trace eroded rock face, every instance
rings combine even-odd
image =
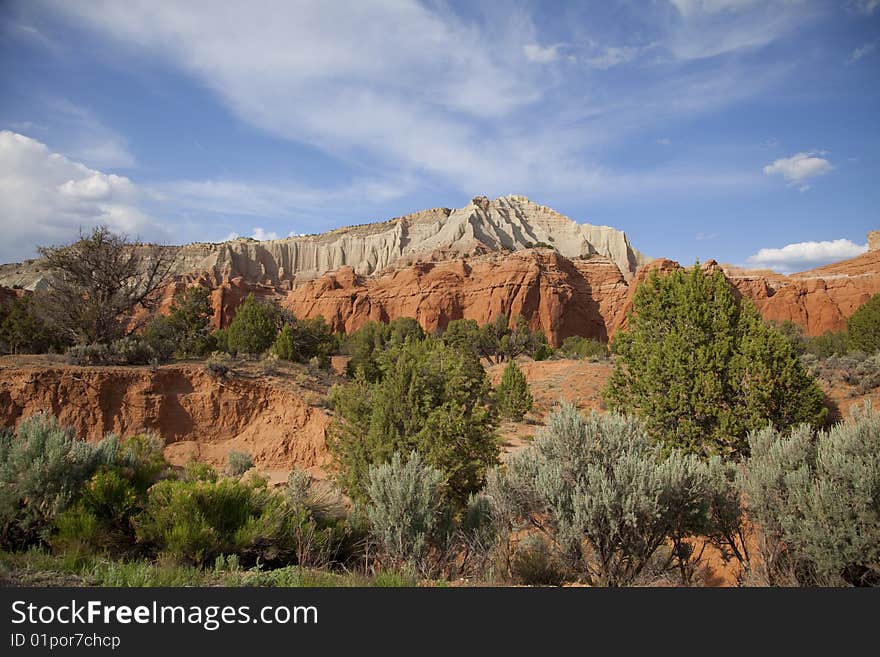
[[[15,426],[24,418],[42,410],[52,412],[63,426],[71,426],[76,434],[95,441],[112,431],[127,437],[146,430],[156,431],[166,442],[166,456],[178,466],[192,457],[221,466],[232,449],[249,452],[257,465],[266,468],[319,470],[331,461],[324,441],[329,419],[321,410],[306,403],[292,391],[264,382],[240,378],[220,379],[211,376],[199,366],[174,366],[156,368],[58,367],[0,367],[0,426]]]
[[[599,339],[607,338],[628,293],[627,282],[613,261],[600,256],[571,260],[549,249],[535,249],[508,254],[433,263],[416,263],[409,267],[390,270],[376,277],[359,276],[352,268],[344,268],[296,288],[281,303],[299,317],[323,316],[335,330],[355,331],[369,320],[387,321],[403,315],[416,318],[427,332],[442,329],[453,319],[473,319],[483,325],[503,313],[512,318],[522,313],[533,328],[542,328],[552,343],[557,344],[570,335],[585,335]]]
[[[682,268],[677,262],[659,258],[640,268],[633,279],[628,282],[609,258],[569,259],[549,250],[535,249],[504,255],[493,255],[465,260],[417,263],[409,267],[387,270],[374,277],[362,276],[346,267],[291,290],[281,303],[298,317],[324,316],[335,330],[354,331],[370,320],[389,321],[402,315],[416,318],[427,332],[442,329],[453,319],[474,319],[483,324],[505,312],[510,318],[522,313],[533,328],[542,328],[554,346],[570,335],[581,335],[604,340],[625,324],[636,288],[654,271],[667,272]],[[797,275],[787,276],[725,268],[711,259],[701,266],[708,271],[721,270],[741,294],[753,302],[766,320],[790,320],[803,327],[809,336],[842,329],[855,310],[880,290],[880,252],[871,252],[853,260]]]
[[[469,205],[457,210],[439,208],[421,211],[387,221],[337,229],[323,234],[259,242],[251,239],[239,239],[217,244],[198,243],[177,247],[176,273],[204,272],[216,278],[230,280],[240,277],[247,282],[286,287],[316,278],[329,271],[348,266],[360,275],[369,275],[394,264],[429,259],[438,251],[447,255],[515,251],[543,242],[551,245],[562,254],[570,258],[599,254],[610,258],[628,279],[646,259],[631,246],[624,232],[609,227],[580,224],[544,206],[534,203],[522,196],[511,195],[490,201],[485,197],[475,197]],[[31,289],[43,284],[46,272],[40,270],[40,261],[0,266],[0,286],[22,285]]]
[[[858,257],[805,272],[788,276],[772,275],[750,275],[746,273],[728,273],[728,277],[736,288],[746,297],[751,299],[766,320],[784,321],[789,320],[803,327],[808,335],[819,335],[827,331],[838,331],[845,328],[847,319],[862,305],[874,295],[880,293],[880,251],[870,251]]]

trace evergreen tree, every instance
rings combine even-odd
[[[485,373],[477,357],[471,353],[450,347],[433,337],[420,340],[408,340],[377,355],[378,378],[372,382],[361,369],[352,383],[332,389],[331,399],[338,418],[332,429],[330,444],[339,465],[339,483],[353,499],[365,500],[370,465],[387,462],[395,452],[417,452],[431,465],[444,473],[448,496],[462,509],[469,495],[483,486],[486,469],[497,461],[498,448],[494,433],[494,423],[489,407],[489,387]]]
[[[826,413],[821,388],[806,372],[788,339],[763,323],[751,304],[738,298],[720,271],[708,274],[697,265],[688,272],[680,270],[661,277],[656,271],[637,289],[627,329],[615,337],[616,363],[604,396],[611,409],[631,413],[641,418],[650,434],[668,448],[675,447],[704,455],[715,453],[739,453],[747,450],[746,433],[762,428],[769,422],[780,429],[794,422],[822,423]]]
[[[4,313],[0,320],[0,353],[6,352],[15,354],[34,353],[44,353],[48,351],[61,351],[73,342],[62,332],[54,329],[51,325],[46,323],[38,311],[39,298],[29,295],[14,300],[2,309]]]
[[[239,307],[233,320],[228,327],[227,336],[229,350],[234,353],[251,354],[261,354],[274,344],[281,322],[281,312],[275,305],[269,302],[259,302],[252,292]]]
[[[847,331],[847,345],[850,351],[858,350],[870,354],[880,350],[880,294],[874,296],[857,310],[848,320]]]
[[[505,368],[499,385],[496,391],[496,401],[499,411],[502,416],[518,422],[522,421],[524,415],[532,409],[533,401],[528,384],[521,370],[515,361],[511,360]]]
[[[181,357],[193,356],[198,357],[203,356],[215,348],[217,342],[212,338],[210,321],[213,311],[210,302],[210,290],[200,286],[192,286],[175,294],[169,314],[157,317],[150,321],[144,329],[143,338],[157,353],[173,353]]]

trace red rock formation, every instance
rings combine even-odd
[[[880,251],[869,251],[861,256],[808,271],[788,276],[759,274],[739,271],[727,271],[728,276],[735,287],[746,297],[752,300],[765,319],[780,321],[790,320],[803,327],[807,335],[818,335],[828,331],[837,331],[845,328],[847,319],[862,305],[874,295],[880,293]]]
[[[166,457],[178,465],[193,457],[223,466],[229,449],[244,450],[253,456],[256,464],[264,468],[310,468],[319,470],[331,461],[324,439],[329,419],[319,408],[309,405],[293,391],[267,382],[238,378],[219,380],[196,366],[166,366],[158,368],[113,367],[29,366],[0,367],[0,426],[13,426],[37,411],[46,410],[56,415],[62,425],[71,426],[76,434],[96,441],[109,431],[128,436],[151,429],[166,439]]]
[[[473,259],[415,263],[411,267],[385,270],[375,277],[357,276],[351,268],[342,268],[300,286],[290,292],[281,303],[299,317],[324,316],[335,330],[354,331],[369,320],[388,321],[400,316],[414,316],[428,332],[446,326],[450,320],[465,318],[487,323],[502,312],[512,317],[522,313],[534,328],[541,327],[555,346],[567,336],[576,334],[605,340],[625,323],[635,289],[652,270],[672,271],[681,265],[663,258],[641,267],[629,284],[609,259],[570,260],[549,250],[528,250],[507,254],[494,254]],[[790,320],[803,327],[809,336],[844,328],[848,317],[874,294],[880,293],[880,252],[870,252],[852,260],[791,276],[723,267],[711,259],[701,266],[706,270],[721,270],[743,296],[751,300],[767,320]]]
[[[354,331],[370,320],[387,321],[400,316],[415,317],[427,331],[442,329],[453,319],[473,319],[482,324],[505,312],[510,318],[522,313],[534,328],[541,327],[555,345],[566,337],[578,334],[605,340],[629,289],[624,277],[611,260],[599,256],[586,260],[570,260],[551,250],[535,249],[463,260],[459,259],[442,262],[421,262],[406,268],[388,270],[373,278],[357,276],[351,268],[342,268],[295,288],[281,303],[299,317],[309,318],[321,315],[337,330]]]

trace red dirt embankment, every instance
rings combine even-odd
[[[249,452],[260,470],[289,470],[295,467],[319,473],[331,460],[324,441],[329,418],[322,410],[307,403],[292,389],[261,379],[213,376],[199,365],[173,365],[158,367],[87,367],[35,365],[0,366],[0,426],[17,425],[20,420],[42,410],[54,413],[62,425],[71,426],[78,435],[96,441],[109,431],[128,436],[147,430],[157,432],[166,442],[166,458],[179,466],[192,458],[223,466],[229,450]]]

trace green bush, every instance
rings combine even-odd
[[[238,477],[254,467],[253,457],[249,453],[245,452],[232,450],[227,454],[227,471],[232,476]]]
[[[272,494],[263,486],[234,479],[223,478],[215,482],[162,480],[150,489],[144,511],[134,520],[138,541],[157,549],[160,554],[177,562],[198,565],[213,563],[218,556],[236,554],[248,565],[256,562],[281,564],[295,562],[298,546],[295,539],[302,534],[300,525],[312,523],[305,511],[289,509],[281,496]]]
[[[386,349],[398,347],[408,341],[418,341],[424,339],[425,335],[423,330],[415,319],[406,317],[400,317],[387,324],[381,322],[369,321],[358,330],[345,337],[344,344],[344,350],[352,356],[347,366],[347,373],[350,378],[354,378],[359,373],[369,381],[374,382],[382,375],[378,360],[380,355]]]
[[[252,292],[238,308],[234,318],[227,330],[227,344],[229,353],[254,355],[263,353],[272,346],[281,327],[282,315],[278,307],[270,302],[260,302]]]
[[[74,499],[82,485],[100,465],[110,463],[114,455],[107,450],[107,440],[95,445],[75,438],[71,430],[60,426],[55,418],[47,413],[37,413],[22,421],[16,431],[0,431],[0,546],[6,549],[19,549],[43,540],[58,514],[65,510]]]
[[[134,531],[130,521],[140,508],[138,494],[131,482],[112,469],[101,469],[83,486],[78,503],[61,513],[56,522],[56,533],[51,540],[53,548],[69,553],[111,551],[117,555],[134,545]]]
[[[564,575],[562,566],[546,540],[539,535],[529,534],[518,543],[511,564],[512,575],[517,583],[530,586],[560,586],[564,580]]]
[[[416,452],[412,452],[404,462],[399,452],[395,452],[388,463],[370,466],[369,473],[367,515],[387,566],[396,567],[407,565],[420,570],[425,570],[425,562],[430,548],[443,540],[444,497],[443,492],[444,477],[443,473],[427,464]]]
[[[587,359],[592,360],[605,359],[608,355],[608,347],[605,343],[595,340],[580,336],[570,336],[563,341],[559,351],[568,358]]]
[[[225,353],[231,353],[230,350],[228,336],[228,329],[218,329],[211,334],[211,338],[213,341],[214,346],[217,351]]]
[[[164,346],[164,351],[157,351],[149,344],[140,338],[130,337],[123,337],[109,344],[101,343],[96,343],[85,345],[75,345],[69,348],[65,353],[68,363],[76,365],[120,366],[125,365],[141,365],[165,362],[170,358],[173,352],[167,342]]]
[[[215,469],[209,464],[193,460],[189,460],[184,467],[184,480],[190,482],[202,481],[212,483],[216,482],[218,478],[218,474]]]
[[[752,304],[736,295],[720,271],[709,274],[696,265],[688,272],[680,270],[661,276],[656,270],[636,291],[628,328],[615,334],[615,367],[603,396],[611,409],[639,416],[650,435],[668,448],[681,448],[696,454],[739,454],[748,450],[747,433],[762,428],[769,420],[779,429],[804,422],[820,426],[826,417],[823,391],[805,369],[787,338],[764,323]]]
[[[847,348],[852,351],[856,350],[871,354],[880,350],[880,294],[876,294],[861,307],[847,321]]]
[[[496,391],[496,402],[500,415],[517,422],[521,422],[526,414],[532,409],[533,401],[526,379],[516,362],[511,360],[505,368],[499,385]]]
[[[111,552],[116,555],[134,551],[135,537],[131,519],[141,510],[148,489],[157,481],[172,474],[163,454],[163,440],[154,434],[147,433],[120,440],[116,435],[108,435],[102,442],[103,464],[80,489],[75,504],[59,515],[56,521],[56,532],[51,539],[52,546],[62,551],[73,553],[88,553]]]
[[[848,350],[847,341],[847,335],[846,331],[835,332],[829,331],[821,335],[805,339],[805,351],[820,358],[828,358],[834,356],[842,356],[846,354]]]
[[[62,332],[55,329],[39,314],[40,295],[28,295],[15,299],[4,307],[0,306],[0,353],[24,354],[31,353],[61,352],[72,343],[71,338]]]
[[[498,450],[489,398],[490,390],[485,372],[475,354],[449,347],[433,337],[417,341],[407,340],[403,344],[379,353],[377,358],[378,380],[372,383],[363,372],[352,383],[332,388],[330,397],[337,416],[332,428],[329,444],[339,463],[338,481],[349,496],[357,500],[365,501],[369,466],[388,461],[394,452],[408,453],[415,450],[432,466],[443,472],[448,484],[448,493],[458,508],[463,508],[469,495],[482,488],[486,469],[497,461]]]
[[[763,583],[774,585],[880,585],[880,418],[868,405],[848,422],[839,424],[827,431],[813,433],[805,425],[784,433],[770,427],[750,435],[751,455],[742,478],[742,489],[748,501],[748,513],[763,535]]]
[[[442,336],[444,343],[460,349],[466,349],[492,362],[501,362],[525,354],[539,360],[545,359],[552,351],[543,332],[539,330],[531,330],[525,318],[521,314],[515,318],[512,329],[507,315],[501,313],[495,320],[480,327],[475,320],[454,320],[448,324]]]
[[[316,359],[319,367],[329,367],[330,356],[336,347],[336,339],[323,318],[319,316],[313,319],[301,320],[296,320],[292,323],[285,324],[274,343],[274,351],[280,359],[304,363]]]
[[[155,327],[159,344],[170,338],[174,345],[172,352],[181,357],[204,357],[216,348],[216,342],[211,333],[211,321],[213,310],[210,300],[210,290],[200,286],[191,286],[175,294],[168,315],[154,320],[145,328],[144,337],[158,352],[162,349],[151,342],[151,327]]]
[[[529,528],[540,528],[567,568],[592,584],[614,586],[629,585],[651,569],[658,550],[670,543],[679,545],[678,560],[688,561],[692,552],[686,549],[695,535],[735,533],[737,527],[717,527],[712,523],[728,514],[713,511],[714,500],[730,500],[730,481],[712,474],[721,465],[717,461],[707,464],[692,455],[686,455],[674,450],[665,455],[635,421],[616,415],[582,417],[573,405],[565,404],[551,414],[532,447],[510,456],[505,468],[492,471],[486,488],[499,516],[515,534]]]

